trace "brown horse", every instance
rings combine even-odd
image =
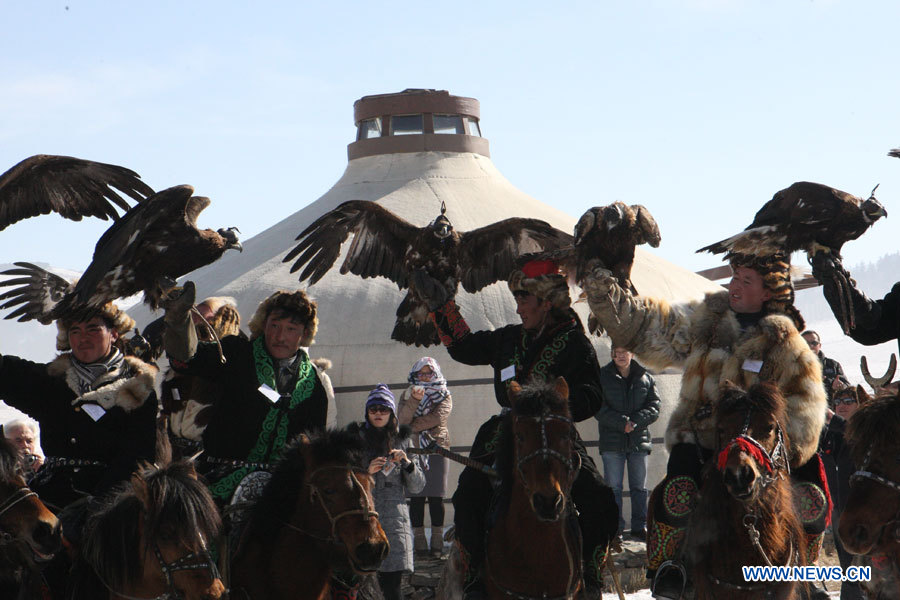
[[[41,598],[42,581],[38,565],[50,559],[60,547],[60,531],[56,517],[41,503],[36,494],[28,488],[24,479],[22,466],[18,452],[6,439],[0,426],[0,598]]]
[[[564,379],[558,377],[553,384],[536,383],[521,387],[513,381],[509,388],[512,410],[502,424],[504,437],[498,451],[503,487],[502,497],[509,500],[487,535],[485,583],[490,598],[517,599],[570,599],[578,594],[582,586],[581,537],[570,493],[580,466],[574,446],[575,429],[568,407],[568,387]]]
[[[697,504],[690,517],[684,541],[685,561],[698,599],[727,598],[731,599],[770,598],[786,599],[798,597],[799,585],[795,582],[745,582],[741,566],[773,566],[796,565],[802,560],[803,529],[795,510],[788,466],[789,442],[784,432],[785,400],[776,387],[767,383],[753,385],[747,392],[734,386],[726,387],[715,408],[714,416],[717,429],[716,461],[706,465]]]
[[[883,390],[873,399],[859,386],[857,390],[861,407],[850,417],[845,434],[845,441],[850,445],[853,462],[859,469],[850,477],[850,491],[840,519],[838,534],[845,548],[853,554],[870,556],[872,560],[872,582],[864,585],[872,597],[900,598],[900,499],[900,400],[895,389]]]
[[[232,597],[241,600],[316,599],[325,598],[330,591],[336,570],[348,576],[374,574],[388,553],[389,544],[377,517],[371,491],[374,482],[366,470],[364,442],[360,436],[346,431],[330,431],[311,436],[301,435],[285,449],[283,456],[253,509],[231,564]]]
[[[89,514],[71,585],[71,597],[75,599],[144,600],[216,600],[224,596],[225,588],[207,548],[210,540],[215,540],[221,530],[221,521],[215,504],[205,485],[198,480],[192,462],[181,461],[160,466],[147,465],[135,473],[119,492],[110,496]]]

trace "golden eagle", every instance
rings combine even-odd
[[[876,221],[888,213],[874,195],[874,188],[870,197],[864,200],[845,192],[821,184],[809,182],[798,182],[778,192],[757,213],[753,221],[744,231],[724,240],[702,248],[696,252],[753,254],[758,255],[789,254],[797,250],[805,250],[811,254],[823,247],[838,256],[844,243],[859,237]]]
[[[576,264],[576,280],[580,281],[588,272],[593,261],[598,259],[616,276],[622,288],[634,290],[630,280],[630,275],[634,260],[636,246],[646,243],[655,248],[659,247],[661,236],[657,223],[646,207],[639,205],[627,205],[618,201],[604,207],[595,207],[586,211],[576,224],[574,240]]]
[[[16,278],[0,282],[0,286],[20,286],[0,295],[0,299],[5,301],[0,308],[19,307],[5,318],[19,317],[20,321],[36,319],[44,324],[63,316],[75,317],[102,306],[107,302],[143,291],[145,303],[155,310],[166,291],[173,286],[175,279],[220,258],[229,248],[242,249],[233,229],[199,230],[196,224],[197,217],[210,203],[209,198],[192,196],[193,187],[181,185],[158,192],[132,208],[108,229],[96,244],[93,260],[75,285],[30,263],[16,263],[17,268],[3,272]]]
[[[511,218],[468,232],[456,232],[446,215],[446,207],[442,203],[441,214],[427,226],[418,228],[372,201],[354,200],[344,203],[319,218],[297,236],[298,244],[284,257],[284,262],[295,261],[291,268],[292,273],[302,269],[299,279],[313,285],[332,267],[350,233],[355,234],[340,270],[343,275],[350,272],[365,278],[379,276],[388,278],[408,292],[396,311],[397,318],[391,337],[409,345],[424,346],[440,343],[434,325],[428,317],[430,310],[410,279],[413,270],[422,269],[442,283],[452,296],[460,283],[467,292],[474,293],[499,280],[505,280],[514,268],[516,258],[525,252],[556,248],[571,243],[571,237],[538,219]]]
[[[139,202],[154,192],[141,180],[138,174],[124,167],[96,162],[65,156],[35,155],[20,162],[0,176],[0,231],[18,221],[34,216],[55,212],[68,219],[78,221],[87,216],[105,220],[118,218],[117,206],[126,212],[131,206],[114,190],[118,190]]]

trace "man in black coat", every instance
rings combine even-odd
[[[848,271],[844,268],[840,259],[832,254],[820,251],[810,258],[813,269],[812,274],[822,286],[824,295],[835,317],[842,323],[852,316],[852,320],[848,335],[857,342],[864,345],[875,345],[895,339],[900,343],[900,282],[896,283],[883,299],[873,301],[857,288]],[[848,304],[850,309],[850,314],[845,315]]]
[[[823,382],[827,395],[829,404],[831,406],[836,384],[838,389],[851,385],[845,374],[841,365],[837,360],[825,356],[822,350],[821,339],[818,333],[813,330],[806,330],[801,334],[812,351],[816,353],[822,365]]]
[[[240,482],[251,473],[266,471],[277,458],[286,442],[302,432],[325,427],[331,383],[311,360],[305,349],[312,344],[318,324],[316,304],[302,291],[275,293],[261,303],[249,323],[250,340],[235,334],[220,340],[226,362],[222,362],[217,346],[212,342],[199,343],[189,312],[195,297],[194,283],[186,282],[182,295],[166,305],[164,344],[174,369],[185,374],[214,379],[220,384],[221,396],[207,399],[212,408],[210,419],[202,435],[204,450],[200,467],[217,502],[227,505]]]
[[[486,331],[471,332],[453,300],[447,301],[448,293],[437,281],[420,271],[414,275],[422,283],[416,288],[428,291],[428,299],[441,339],[453,359],[468,365],[489,365],[493,368],[495,395],[501,407],[510,407],[506,387],[512,382],[525,383],[532,379],[544,381],[560,376],[566,380],[570,391],[569,401],[572,418],[577,422],[591,418],[601,406],[600,373],[595,352],[570,304],[568,285],[552,261],[533,261],[511,275],[508,284],[515,297],[521,323]],[[583,556],[585,564],[585,584],[589,592],[598,593],[602,582],[601,574],[610,540],[616,536],[618,511],[611,488],[606,486],[580,440],[576,440],[576,448],[581,460],[581,468],[572,488],[572,496],[578,510],[583,539]],[[454,518],[457,536],[467,556],[466,598],[474,598],[483,594],[483,587],[477,575],[484,557],[484,533],[487,527],[486,518],[493,491],[487,476],[475,469],[466,468],[460,476],[454,498]],[[469,456],[487,464],[494,463],[494,448],[499,438],[500,416],[495,416],[480,427]]]
[[[100,495],[118,483],[128,479],[140,461],[154,462],[155,454],[157,402],[153,386],[157,368],[132,357],[125,356],[117,346],[119,336],[134,327],[134,321],[111,302],[80,321],[58,320],[57,349],[63,352],[49,364],[39,364],[14,356],[0,356],[0,399],[31,416],[40,424],[45,462],[30,484],[42,501],[56,511],[83,497]]]

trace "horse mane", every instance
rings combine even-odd
[[[284,530],[284,524],[295,509],[303,486],[306,468],[301,438],[299,435],[286,445],[269,481],[252,509],[249,521],[246,527],[247,536],[272,540]],[[365,461],[365,442],[358,432],[347,429],[324,430],[309,435],[309,450],[312,459],[316,465],[333,464],[347,465],[364,469],[367,465]]]
[[[851,454],[855,464],[862,465],[866,454],[870,448],[886,449],[896,447],[898,443],[897,433],[900,429],[900,400],[894,395],[874,398],[862,404],[850,418],[847,424],[845,432],[845,439],[851,448]]]
[[[124,483],[91,510],[86,523],[81,557],[106,586],[120,591],[142,576],[142,549],[138,541],[143,530],[145,547],[158,538],[193,546],[198,532],[209,545],[221,531],[221,519],[217,508],[204,484],[197,479],[192,463],[184,460],[161,466],[144,464],[130,481]],[[147,497],[146,509],[142,497]]]
[[[533,380],[527,384],[523,385],[511,409],[502,419],[500,436],[495,453],[496,468],[500,476],[500,497],[502,506],[507,505],[514,478],[514,470],[515,466],[514,449],[513,417],[519,416],[530,417],[538,417],[544,414],[553,413],[560,413],[570,418],[568,399],[560,397],[556,392],[553,383]]]
[[[783,395],[774,384],[767,382],[758,383],[753,385],[746,391],[730,382],[726,382],[724,389],[715,407],[716,415],[725,415],[749,409],[773,415],[777,422],[783,424],[786,414],[786,402]]]
[[[0,429],[0,480],[7,481],[13,481],[22,475],[21,464],[18,452],[11,442],[3,434],[2,429]]]

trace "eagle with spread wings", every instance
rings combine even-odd
[[[540,220],[527,218],[510,218],[467,232],[456,232],[446,214],[446,206],[442,203],[441,214],[426,227],[417,227],[372,201],[353,200],[344,203],[319,218],[297,236],[298,244],[284,257],[284,262],[294,261],[291,273],[303,269],[298,278],[313,285],[332,267],[350,233],[354,235],[339,273],[353,273],[362,277],[386,277],[408,292],[396,310],[396,321],[391,337],[408,345],[427,346],[440,343],[427,303],[420,295],[410,278],[416,269],[423,269],[442,284],[453,295],[460,283],[467,292],[474,293],[497,281],[506,279],[514,268],[516,258],[525,253],[571,245],[571,236]]]
[[[867,200],[822,184],[809,182],[798,182],[778,192],[757,213],[752,223],[742,232],[698,250],[699,252],[771,255],[782,253],[787,255],[798,250],[805,250],[813,254],[818,250],[824,249],[839,256],[843,244],[860,236],[880,218],[888,216],[886,210],[874,196],[875,187]]]
[[[233,228],[214,231],[210,229],[199,230],[196,222],[199,215],[210,203],[209,198],[194,196],[192,186],[181,185],[158,192],[131,208],[104,233],[96,244],[92,262],[75,284],[30,263],[16,263],[16,267],[2,273],[14,277],[0,282],[0,286],[19,286],[0,295],[2,309],[15,308],[4,318],[24,321],[35,319],[46,324],[63,316],[71,318],[86,314],[110,301],[144,291],[144,302],[156,310],[165,293],[173,287],[177,278],[218,259],[229,249],[242,249]]]

